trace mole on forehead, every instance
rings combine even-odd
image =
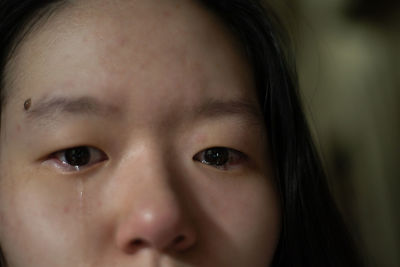
[[[50,97],[46,97],[42,99],[36,100],[34,106],[30,97],[23,103],[25,112],[29,121],[52,121],[54,118],[68,114],[77,116],[86,115],[95,116],[103,119],[109,117],[120,118],[123,112],[123,107],[104,101],[92,96],[69,97],[63,96],[54,96]],[[197,120],[202,118],[215,119],[223,117],[234,117],[243,119],[251,124],[255,123],[257,125],[262,126],[262,115],[259,109],[253,102],[241,99],[225,100],[212,100],[210,99],[192,107],[188,112],[196,117],[190,119]]]
[[[24,110],[26,111],[30,109],[31,107],[32,101],[30,97],[29,99],[25,100],[24,105]]]
[[[45,97],[39,100],[35,101],[35,104],[33,106],[31,98],[27,99],[24,103],[24,109],[28,118],[32,121],[37,119],[42,120],[47,120],[55,116],[63,114],[88,115],[95,115],[101,117],[107,117],[113,115],[120,114],[120,107],[110,103],[104,102],[94,97],[87,96],[77,97],[53,96],[51,97]]]

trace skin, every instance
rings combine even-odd
[[[17,50],[7,70],[8,99],[2,113],[0,157],[0,244],[10,266],[143,266],[266,267],[271,261],[279,239],[280,211],[267,145],[266,133],[257,103],[251,70],[239,44],[218,19],[196,2],[183,0],[97,1],[76,1],[61,8],[29,34]],[[62,162],[65,149],[80,146],[91,146],[91,162],[77,169]],[[230,148],[231,159],[223,166],[210,165],[201,161],[204,150],[213,147]],[[26,111],[23,104],[30,97],[31,105]]]

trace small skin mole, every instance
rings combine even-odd
[[[30,97],[29,99],[27,99],[24,103],[24,110],[26,111],[30,109],[32,102]]]

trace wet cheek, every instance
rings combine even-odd
[[[63,251],[76,252],[80,248],[75,244],[81,244],[80,236],[82,232],[82,219],[79,203],[71,198],[69,193],[63,193],[59,191],[48,187],[41,185],[32,184],[32,181],[25,181],[24,185],[18,184],[10,188],[14,189],[2,195],[1,210],[1,239],[2,247],[7,255],[12,259],[22,264],[26,264],[26,261],[39,262],[43,262],[48,255],[53,255],[60,260],[68,256]],[[21,251],[24,251],[24,257],[21,257]]]

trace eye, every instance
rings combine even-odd
[[[100,150],[93,147],[85,146],[78,146],[80,147],[75,147],[62,150],[56,152],[51,155],[49,160],[53,162],[56,166],[56,167],[60,168],[64,171],[80,171],[81,169],[89,167],[95,164],[108,159],[104,152]]]
[[[222,147],[214,147],[202,151],[196,154],[193,159],[202,163],[213,166],[219,169],[227,170],[228,168],[238,164],[243,163],[241,162],[247,158],[243,153],[233,149]]]

